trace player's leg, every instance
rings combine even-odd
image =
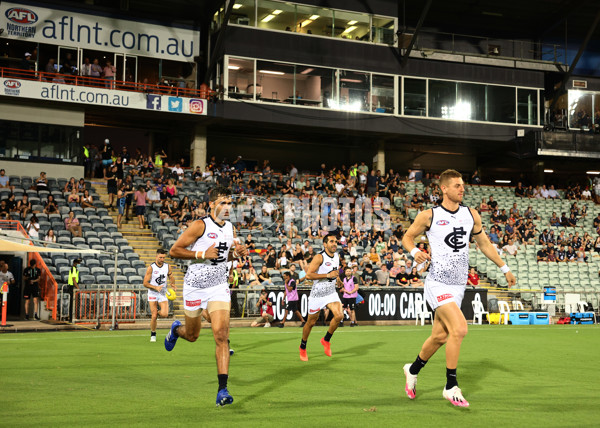
[[[437,309],[440,319],[442,319],[448,331],[448,337],[446,345],[446,358],[447,376],[446,391],[458,386],[456,373],[460,352],[460,348],[463,340],[467,333],[468,329],[466,320],[461,310],[455,302],[451,302],[442,306]],[[453,403],[456,405],[461,405]]]
[[[338,327],[343,319],[343,310],[342,305],[340,301],[328,303],[327,307],[332,311],[333,317],[331,321],[327,332],[321,340],[321,344],[323,345],[325,354],[331,358],[332,354],[330,344],[331,337]]]
[[[149,300],[149,305],[151,313],[151,322],[150,324],[151,332],[156,332],[157,321],[158,313],[158,305],[156,300],[151,300],[150,302]]]
[[[187,313],[191,311],[185,311],[185,323],[178,326],[175,330],[176,335],[181,338],[185,340],[190,342],[194,342],[198,339],[201,329],[201,319],[200,314],[191,316]]]
[[[30,300],[29,295],[25,296],[24,297],[24,303],[25,315],[25,319],[28,320],[29,318],[29,304]]]
[[[216,403],[218,406],[222,406],[233,403],[233,399],[227,389],[228,373],[229,369],[230,353],[228,340],[229,336],[230,302],[210,301],[207,308],[212,321],[211,325],[216,346],[215,353],[218,376],[218,393]]]
[[[39,302],[39,298],[37,297],[33,297],[33,305],[34,319],[39,320],[40,318],[38,315]]]
[[[309,313],[307,320],[303,328],[301,342],[299,352],[300,350],[300,357],[302,361],[308,361],[307,353],[306,349],[307,341],[312,329],[316,323],[319,317],[320,310],[313,313]],[[310,303],[309,306],[310,309]]]
[[[294,312],[295,314],[301,322],[302,326],[305,324],[305,320],[302,315],[300,311],[298,310],[297,310]]]
[[[282,320],[280,322],[279,327],[282,328],[283,328],[287,319],[288,311],[287,307],[286,306]]]

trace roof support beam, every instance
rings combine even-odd
[[[424,7],[422,11],[414,33],[404,55],[402,57],[401,65],[405,65],[413,48],[421,28],[424,21],[426,17],[432,2],[432,0],[428,0]]]

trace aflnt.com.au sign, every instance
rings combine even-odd
[[[199,56],[199,31],[189,28],[178,28],[127,20],[121,20],[106,16],[97,16],[69,11],[39,7],[22,3],[2,2],[0,6],[0,28],[4,29],[3,37],[42,43],[112,52],[182,61],[192,61],[194,56]]]

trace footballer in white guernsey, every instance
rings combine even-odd
[[[148,267],[144,278],[143,285],[149,289],[148,294],[148,300],[151,311],[151,321],[150,325],[151,329],[151,342],[156,342],[156,329],[158,316],[165,318],[168,316],[168,300],[166,296],[167,286],[167,277],[172,288],[176,289],[174,278],[170,266],[165,262],[166,251],[162,249],[157,249],[155,262]]]
[[[227,220],[231,209],[231,189],[224,187],[216,187],[209,192],[210,215],[196,221],[183,233],[173,245],[170,251],[172,257],[181,259],[192,260],[184,278],[183,291],[185,322],[175,321],[165,340],[165,349],[170,352],[174,347],[178,338],[193,342],[197,340],[201,327],[201,314],[204,308],[208,312],[211,322],[211,326],[216,346],[216,357],[219,386],[216,403],[218,407],[233,403],[233,397],[229,394],[227,386],[230,352],[228,344],[229,331],[230,303],[231,299],[228,281],[228,262],[247,253],[246,247],[236,242],[235,231],[231,222]],[[234,244],[236,249],[230,251]]]
[[[343,286],[343,284],[339,277],[339,269],[340,263],[339,256],[337,252],[337,237],[334,235],[328,235],[323,238],[324,250],[317,254],[313,259],[307,269],[306,279],[313,280],[313,284],[311,292],[308,299],[308,317],[303,329],[301,344],[299,349],[301,361],[308,361],[306,346],[308,338],[313,327],[318,319],[321,309],[327,308],[331,310],[333,314],[333,318],[330,323],[329,328],[325,336],[321,340],[326,355],[330,357],[332,356],[330,345],[330,340],[333,334],[338,327],[343,318],[343,311],[341,301],[337,292],[337,288]]]
[[[456,373],[461,343],[467,332],[467,322],[460,308],[467,282],[469,263],[469,243],[472,235],[483,254],[497,265],[505,275],[509,286],[514,285],[517,281],[482,230],[482,221],[478,212],[461,204],[464,192],[463,176],[457,171],[449,169],[440,174],[439,184],[444,198],[440,206],[420,212],[402,239],[403,247],[411,253],[416,263],[423,263],[430,259],[431,267],[424,286],[424,296],[428,304],[435,312],[431,335],[424,343],[414,363],[403,366],[406,379],[405,392],[411,400],[415,398],[418,373],[441,346],[446,345],[446,384],[443,390],[443,397],[455,406],[468,407],[469,405],[458,385]],[[415,241],[423,232],[427,234],[431,251],[431,256],[415,247]]]

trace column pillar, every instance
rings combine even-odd
[[[190,148],[190,167],[195,168],[196,166],[200,166],[204,172],[207,162],[207,135],[206,126],[196,125],[194,131],[194,133]]]

